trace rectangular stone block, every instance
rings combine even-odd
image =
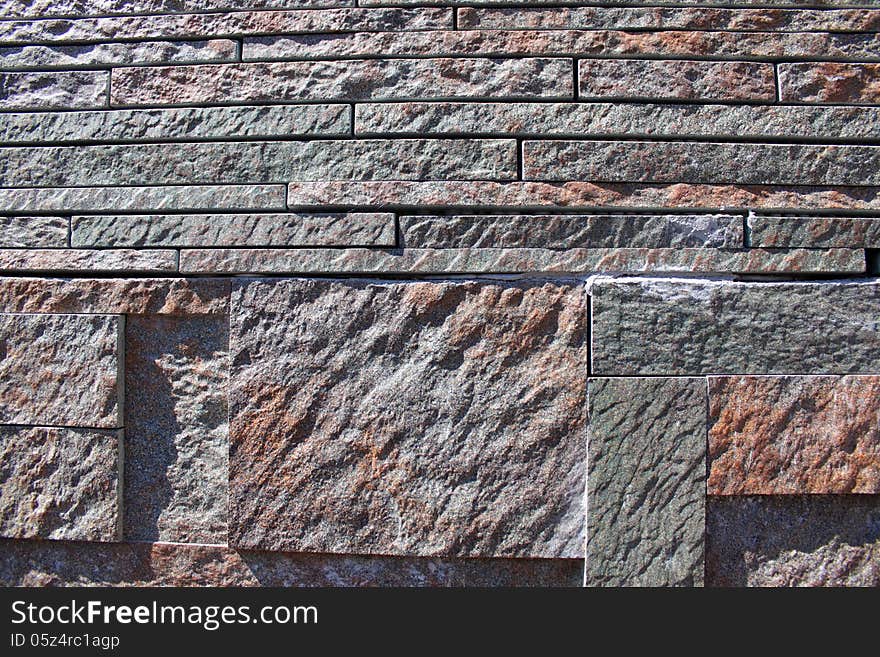
[[[172,250],[143,250],[125,249],[103,250],[69,249],[0,249],[0,271],[11,272],[140,272],[144,273],[153,272],[164,273],[177,271],[177,252]]]
[[[127,39],[133,40],[219,37],[239,37],[247,35],[281,33],[297,34],[383,31],[434,30],[452,27],[452,9],[422,7],[415,9],[383,8],[374,9],[338,8],[353,2],[312,2],[312,6],[323,5],[329,8],[317,10],[301,10],[293,7],[307,3],[288,0],[255,0],[250,3],[253,8],[266,9],[291,7],[291,11],[221,11],[215,3],[204,2],[210,13],[191,13],[166,6],[156,15],[105,16],[99,11],[94,17],[45,20],[21,20],[0,23],[0,43],[32,42],[88,42]],[[133,12],[127,7],[126,14]],[[241,6],[235,9],[249,9]]]
[[[252,280],[235,286],[231,318],[230,544],[244,549],[437,556],[575,558],[583,557],[587,308],[582,283],[560,281],[371,283],[363,280]]]
[[[0,189],[0,210],[7,212],[110,212],[123,210],[146,211],[178,210],[182,211],[265,210],[285,210],[285,189],[283,185],[181,185],[177,186],[106,187],[62,187],[35,189]]]
[[[507,586],[578,587],[583,580],[583,559],[449,559],[234,551],[224,546],[195,545],[160,543],[127,543],[115,544],[0,540],[0,583],[5,586],[187,586],[362,587],[390,586],[405,587],[476,587]]]
[[[880,493],[880,377],[871,376],[751,377],[709,377],[709,468],[708,491],[709,495],[751,495]]]
[[[751,246],[758,247],[780,248],[797,247],[824,248],[844,247],[875,248],[880,247],[880,222],[877,218],[857,217],[768,216],[751,214],[748,218],[749,242]]]
[[[213,62],[235,62],[239,52],[237,42],[227,39],[213,39],[206,41],[155,41],[144,43],[104,43],[89,45],[64,46],[58,45],[29,45],[0,48],[0,60],[4,69],[34,69],[43,70],[77,68],[82,67],[139,65],[169,63],[186,64]]]
[[[875,317],[880,307],[880,287],[873,282],[827,282],[743,283],[727,281],[691,281],[667,279],[602,279],[592,283],[592,372],[598,375],[657,375],[668,376],[710,374],[836,374],[877,372],[880,355],[880,333]]]
[[[631,184],[572,181],[557,183],[535,182],[449,181],[324,181],[320,182],[293,182],[288,185],[288,204],[291,209],[309,209],[328,205],[407,209],[415,205],[430,208],[448,207],[483,211],[487,208],[546,210],[550,208],[567,208],[590,211],[601,210],[674,210],[723,212],[757,210],[777,211],[798,210],[880,210],[880,187],[830,187],[675,184]]]
[[[129,317],[126,328],[126,385],[125,441],[124,534],[126,540],[224,544],[227,537],[228,469],[228,407],[229,345],[228,316],[174,317],[148,315]]]
[[[880,103],[880,64],[851,64],[827,62],[829,63],[782,63],[778,65],[779,89],[781,102],[808,103],[824,103],[837,104],[858,103],[875,104]]]
[[[578,60],[579,99],[653,100],[732,101],[774,101],[776,97],[774,68],[771,64],[747,62],[665,61],[656,60],[598,59],[600,60]]]
[[[143,14],[183,13],[203,11],[239,10],[244,9],[282,7],[333,7],[354,6],[354,0],[157,0],[11,0],[0,7],[0,17],[7,18],[29,17],[40,18],[50,16],[56,17]]]
[[[742,247],[744,218],[740,216],[724,215],[474,215],[441,216],[400,216],[401,246],[411,248],[540,248],[554,249],[626,247],[630,248],[701,247]]]
[[[244,61],[272,61],[330,59],[344,57],[369,57],[379,53],[386,57],[522,56],[607,58],[612,57],[724,59],[729,60],[783,58],[808,58],[816,60],[880,61],[880,35],[871,34],[700,32],[689,31],[631,32],[596,30],[564,30],[486,31],[435,30],[418,32],[370,32],[282,35],[245,38],[242,51]]]
[[[865,252],[851,249],[807,250],[730,250],[699,248],[632,249],[628,248],[580,248],[561,250],[529,248],[471,248],[379,250],[373,249],[240,249],[188,249],[180,252],[180,271],[186,273],[290,273],[311,274],[334,273],[348,274],[463,273],[506,273],[529,272],[584,273],[609,272],[758,273],[812,272],[817,273],[862,273],[865,269]]]
[[[110,101],[114,105],[168,105],[192,103],[217,103],[285,100],[338,101],[412,99],[502,98],[511,100],[533,98],[572,98],[572,60],[545,58],[437,58],[433,59],[378,59],[364,60],[207,65],[186,67],[138,67],[113,69]]]
[[[53,425],[102,428],[117,428],[123,426],[123,353],[124,317],[115,315],[67,315],[0,314],[0,424],[31,425]]]
[[[218,278],[185,279],[153,278],[106,278],[102,279],[74,278],[0,277],[0,313],[102,314],[199,315],[228,315],[228,300],[230,292],[230,280]]]
[[[260,142],[233,142],[74,146],[56,147],[0,148],[0,185],[42,187],[61,185],[122,185],[244,183],[275,183],[293,180],[404,179],[484,179],[511,180],[517,177],[517,148],[515,140],[377,140],[331,140]]]
[[[589,385],[589,462],[587,498],[588,510],[586,581],[587,586],[702,586],[704,573],[705,478],[706,474],[706,387],[703,378],[591,379]]]
[[[879,587],[880,583],[880,502],[879,496],[809,495],[796,496],[709,497],[706,516],[707,528],[706,580],[708,586],[848,586]]]
[[[804,145],[626,141],[523,141],[523,177],[530,180],[591,180],[615,182],[660,182],[769,185],[778,184],[803,185],[875,185],[880,183],[880,146],[824,146]]]
[[[18,216],[1,216],[0,221],[0,248],[39,248],[64,247],[68,246],[69,219],[61,217]]]
[[[0,128],[0,143],[15,144],[115,141],[135,142],[144,141],[183,141],[197,139],[275,138],[308,135],[344,135],[350,132],[350,108],[345,105],[273,105],[250,107],[221,107],[29,113],[4,113]]]
[[[98,108],[108,106],[108,86],[110,82],[110,73],[106,71],[66,71],[64,72],[0,72],[0,88],[4,92],[0,97],[0,110],[34,110]]]
[[[829,139],[873,139],[880,131],[880,108],[876,107],[623,103],[535,103],[403,102],[399,103],[358,103],[355,108],[355,133],[359,135],[383,134],[432,135],[493,135],[614,137],[702,137],[763,139],[770,137]]]
[[[167,215],[76,216],[72,218],[71,246],[76,247],[200,247],[233,246],[270,247],[277,246],[378,246],[393,247],[396,243],[395,216],[389,213],[305,214],[282,214]]]
[[[28,538],[93,541],[115,541],[119,538],[121,467],[121,431],[51,427],[16,427],[0,426],[0,536],[11,538]]]

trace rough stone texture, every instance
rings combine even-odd
[[[509,8],[503,9],[463,7],[458,12],[458,28],[464,29],[609,29],[633,30],[644,29],[669,30],[678,29],[701,30],[788,30],[796,32],[817,31],[867,32],[880,30],[880,18],[877,13],[850,9],[839,10],[791,9],[743,9],[679,7],[648,8],[604,7]]]
[[[875,373],[880,361],[880,335],[876,318],[880,302],[880,286],[873,282],[738,283],[723,281],[688,281],[668,279],[599,279],[592,283],[592,373],[599,375],[798,374]]]
[[[421,282],[396,284],[302,280],[247,282],[233,292],[231,354],[230,542],[234,546],[278,550],[442,556],[579,557],[583,552],[587,301],[581,284],[554,282]]]
[[[578,587],[583,579],[583,560],[471,559],[442,559],[248,552],[238,552],[222,546],[202,546],[160,543],[95,544],[0,540],[0,582],[5,586],[263,586],[308,587],[320,586],[353,587],[391,586],[418,587],[558,586]]]
[[[749,239],[750,246],[771,248],[804,247],[824,248],[845,247],[876,248],[880,247],[880,222],[877,218],[788,216],[780,217],[757,215],[752,214],[748,217]]]
[[[116,66],[169,63],[179,64],[213,62],[231,62],[237,59],[237,42],[226,39],[217,39],[206,41],[130,43],[105,43],[93,45],[59,46],[34,45],[0,48],[0,60],[4,69],[40,69],[73,68],[97,66]]]
[[[50,278],[24,278],[0,277],[0,313],[67,313],[104,314],[221,315],[228,314],[230,283],[228,279],[173,279],[153,278],[99,279],[77,278],[70,279]]]
[[[487,97],[516,99],[572,97],[572,61],[567,59],[526,58],[520,59],[495,59],[438,58],[434,59],[393,59],[276,63],[225,64],[184,67],[143,67],[114,69],[112,77],[111,102],[116,105],[181,104],[188,103],[261,101],[282,98],[286,100],[342,101],[408,99],[449,99]]]
[[[816,377],[713,377],[709,379],[709,468],[708,493],[712,495],[773,495],[815,493],[880,493],[880,377]]]
[[[547,209],[556,207],[588,210],[597,209],[657,209],[730,211],[735,209],[790,210],[834,209],[855,210],[880,210],[880,187],[735,186],[731,185],[679,184],[660,185],[580,182],[548,183],[541,182],[441,181],[418,182],[408,181],[324,181],[320,182],[293,182],[288,185],[288,207],[301,209],[343,205],[380,208],[421,206],[426,207]]]
[[[707,536],[706,579],[709,586],[880,586],[880,497],[876,496],[810,496],[709,497],[707,512]]]
[[[126,418],[124,518],[124,531],[126,540],[154,540],[195,543],[225,543],[227,526],[228,418],[227,400],[229,367],[228,354],[228,318],[221,316],[182,317],[140,316],[129,318],[126,329]]]
[[[591,180],[617,182],[664,182],[717,184],[868,185],[880,183],[880,146],[826,146],[798,145],[627,141],[524,141],[523,146],[523,177],[530,180]]]
[[[293,214],[162,215],[78,216],[72,218],[71,246],[76,247],[113,247],[274,246],[378,246],[393,247],[396,243],[395,217],[391,213]]]
[[[381,134],[445,135],[474,134],[497,135],[673,137],[704,137],[727,138],[731,136],[756,139],[768,137],[846,139],[874,139],[880,130],[880,107],[838,107],[694,104],[574,103],[429,103],[405,102],[401,103],[359,103],[355,109],[355,132],[360,135]]]
[[[336,32],[429,30],[450,28],[452,24],[452,10],[445,8],[394,9],[369,9],[344,8],[318,10],[218,12],[191,14],[183,13],[145,16],[104,17],[0,22],[0,43],[30,42],[101,41],[116,39],[154,39],[216,37],[220,36],[237,37],[248,35],[279,33],[331,33]],[[295,4],[288,1],[277,4]]]
[[[699,586],[703,585],[706,451],[706,388],[704,379],[591,379],[589,386],[589,465],[587,500],[588,510],[586,584],[593,586]]]
[[[90,429],[0,426],[0,537],[33,538],[68,540],[118,541],[119,511],[118,489],[120,476],[119,457],[121,432]]]
[[[818,63],[800,64],[778,64],[780,100],[784,102],[825,103],[880,103],[880,64],[870,64]]]
[[[543,248],[549,249],[615,247],[648,248],[681,247],[723,247],[734,248],[743,246],[743,217],[726,215],[484,215],[434,216],[420,215],[400,217],[401,246],[409,248]]]
[[[137,250],[127,249],[105,250],[62,249],[0,249],[0,271],[13,272],[141,272],[156,272],[163,273],[177,271],[177,255],[175,251],[167,250]]]
[[[44,187],[67,185],[135,185],[205,183],[283,183],[291,180],[378,179],[428,180],[459,179],[511,180],[516,178],[517,158],[515,140],[382,140],[193,143],[0,148],[0,185]]]
[[[82,212],[109,212],[121,210],[148,211],[177,210],[285,210],[285,190],[283,185],[182,185],[176,186],[115,187],[65,187],[34,189],[0,189],[0,210],[7,212],[26,212],[30,211],[53,212],[61,211]]]
[[[220,138],[266,138],[308,135],[341,135],[350,133],[350,107],[343,105],[279,105],[274,106],[191,108],[128,110],[4,114],[0,123],[0,143],[16,144],[112,141],[165,141]]]
[[[776,97],[774,69],[772,65],[763,63],[731,62],[623,60],[578,60],[579,97],[583,99],[678,100],[710,101],[723,100],[773,101]]]
[[[154,14],[251,9],[286,7],[334,7],[353,6],[355,0],[111,0],[11,0],[0,7],[0,18],[33,17],[37,18],[51,16],[65,17],[70,16],[95,16],[125,14]]]
[[[55,425],[102,428],[122,427],[122,373],[121,369],[123,317],[111,315],[52,315],[0,314],[0,423],[24,425]]]
[[[5,110],[47,109],[66,108],[99,108],[107,105],[107,91],[111,75],[105,71],[69,71],[67,72],[0,72],[0,109]]]
[[[648,249],[610,248],[581,248],[562,250],[524,248],[400,249],[388,250],[356,249],[245,249],[197,249],[180,251],[180,271],[184,273],[289,273],[312,274],[337,273],[344,274],[469,273],[555,272],[559,273],[630,272],[783,273],[787,272],[836,273],[846,272],[860,273],[865,271],[865,252],[854,249],[804,250],[726,250],[702,248]]]
[[[676,32],[642,33],[586,30],[524,31],[456,31],[391,32],[307,34],[246,38],[243,44],[244,61],[329,59],[336,57],[366,57],[380,53],[384,56],[508,56],[512,55],[590,57],[628,56],[647,57],[687,57],[699,59],[806,58],[816,61],[826,60],[875,61],[879,59],[880,37],[876,34],[836,34],[709,32]],[[752,69],[739,66],[732,73],[742,70],[753,76]],[[755,78],[765,80],[763,75]]]
[[[68,219],[60,217],[15,216],[0,217],[0,248],[35,248],[66,247],[68,238]]]

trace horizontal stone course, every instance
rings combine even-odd
[[[514,55],[584,57],[692,58],[716,60],[745,59],[787,59],[873,61],[879,60],[880,34],[695,32],[633,32],[584,30],[526,31],[484,30],[476,31],[445,31],[399,32],[370,32],[288,35],[244,38],[242,52],[244,61],[269,61],[327,59],[346,57],[396,56],[409,57],[509,56]],[[723,80],[723,76],[748,75],[763,84],[772,69],[769,65],[748,67],[743,65],[716,67],[698,66],[696,62],[688,62],[679,67],[667,62],[660,71],[687,77],[699,70],[707,78],[701,83],[718,94],[722,88],[728,94],[735,86],[735,80]],[[590,62],[585,70],[611,78],[615,72],[600,64],[596,70]],[[678,81],[677,86],[684,90],[684,82]]]
[[[214,0],[12,0],[0,8],[0,17],[6,18],[55,16],[66,17],[143,14],[186,13],[190,12],[252,9],[284,7],[335,7],[354,6],[354,0],[224,0],[220,1]]]
[[[238,58],[237,42],[226,39],[215,39],[207,41],[128,43],[106,43],[94,45],[60,46],[32,45],[0,48],[0,65],[3,69],[12,70],[96,67],[173,63],[178,64],[213,62],[232,62]]]
[[[360,135],[381,134],[444,135],[467,134],[565,136],[691,137],[710,137],[718,139],[805,138],[873,140],[880,130],[880,107],[797,106],[612,103],[530,103],[404,102],[400,103],[358,103],[355,108],[355,132]]]
[[[537,248],[553,249],[626,247],[631,248],[719,247],[738,248],[743,246],[743,217],[727,215],[561,215],[478,215],[436,216],[424,215],[400,217],[401,246],[408,248]]]
[[[863,251],[850,249],[812,250],[728,250],[701,248],[632,249],[628,248],[580,248],[561,250],[529,248],[498,249],[494,248],[459,248],[384,250],[362,249],[239,249],[186,249],[180,253],[180,272],[194,274],[202,273],[373,274],[406,274],[554,272],[575,274],[608,272],[723,273],[816,273],[865,272],[865,257]]]
[[[61,540],[114,541],[119,539],[120,508],[119,504],[121,432],[91,429],[0,426],[0,536],[10,538],[32,538]]]
[[[230,284],[229,279],[137,278],[72,278],[0,277],[0,313],[42,313],[186,315],[228,315]]]
[[[739,62],[657,61],[610,59],[594,60],[578,60],[579,99],[592,99],[727,101],[773,101],[776,97],[774,69],[771,64]]]
[[[131,39],[234,37],[259,34],[368,31],[379,30],[394,31],[443,29],[452,27],[452,10],[445,8],[424,8],[414,9],[380,8],[369,9],[327,8],[314,10],[213,12],[209,13],[167,13],[157,16],[134,16],[15,21],[0,23],[0,43],[66,42],[71,41],[82,42]],[[286,3],[278,1],[279,7]]]
[[[236,551],[223,546],[193,545],[165,543],[127,543],[113,544],[0,540],[0,583],[6,586],[207,586],[362,587],[391,586],[419,587],[508,586],[581,586],[583,578],[583,561],[578,559],[558,560],[536,559],[454,559],[327,555]]]
[[[288,185],[288,206],[293,209],[322,208],[326,206],[353,206],[383,209],[394,207],[516,208],[543,210],[554,208],[594,210],[664,209],[725,211],[758,209],[765,210],[880,210],[880,187],[828,187],[715,185],[695,184],[630,184],[572,181],[552,183],[545,182],[435,181],[391,181],[344,182],[324,181],[320,182],[293,182]]]
[[[574,281],[372,283],[366,280],[245,280],[234,289],[231,313],[230,544],[253,549],[434,556],[570,558],[583,556],[587,308],[582,283]]]
[[[108,106],[108,88],[110,81],[110,73],[105,71],[65,71],[61,72],[0,72],[0,110],[31,110],[100,108]]]
[[[39,248],[66,247],[68,243],[69,221],[64,217],[14,216],[2,216],[0,220],[0,248]]]
[[[844,377],[813,376],[809,377],[709,377],[709,465],[708,494],[713,495],[762,495],[880,493],[880,378],[875,376],[850,376]]]
[[[283,214],[168,215],[74,216],[72,220],[71,247],[150,247],[275,246],[376,246],[393,247],[396,243],[395,216],[389,213],[305,214]]]
[[[860,282],[741,283],[724,281],[689,281],[669,279],[601,279],[592,283],[592,373],[599,376],[734,374],[836,374],[877,372],[880,361],[880,332],[875,318],[880,302],[880,288],[874,281]]]
[[[243,183],[280,183],[293,180],[374,179],[483,179],[510,180],[516,177],[516,143],[512,140],[314,140],[308,141],[187,143],[9,148],[0,149],[0,184],[5,186],[120,185]]]
[[[170,250],[160,250],[114,249],[110,250],[76,249],[0,249],[0,271],[13,272],[120,272],[166,273],[177,271],[177,252]]]
[[[880,218],[856,217],[768,216],[752,214],[748,217],[749,243],[752,247],[773,248],[807,247],[818,248],[826,248],[841,247],[876,248],[880,247]]]
[[[270,138],[309,135],[349,135],[350,125],[350,108],[346,105],[332,105],[294,105],[157,109],[4,114],[0,123],[0,143],[17,143],[28,144],[62,142],[114,142],[182,141],[200,139]]]
[[[778,71],[780,100],[783,102],[844,104],[849,103],[880,103],[880,64],[811,63],[809,64],[778,64]]]
[[[122,408],[122,362],[124,319],[115,315],[66,315],[0,314],[0,424],[29,425],[48,425],[105,428],[123,427]]]
[[[7,212],[109,212],[126,210],[141,211],[176,210],[180,211],[253,210],[285,210],[285,189],[283,185],[181,185],[177,186],[103,187],[68,187],[17,189],[0,189],[0,210]]]
[[[880,496],[808,495],[796,496],[708,497],[706,520],[707,530],[706,581],[708,586],[851,586],[880,587]]]
[[[515,99],[538,98],[573,98],[572,60],[541,58],[504,59],[500,58],[437,59],[387,59],[278,63],[255,63],[168,67],[141,67],[113,69],[110,98],[112,104],[133,106],[268,101],[283,98],[289,102],[300,100],[321,101],[343,101],[402,99],[446,99],[490,97]]]
[[[523,146],[523,174],[527,180],[596,180],[616,182],[677,182],[710,184],[868,185],[880,183],[880,147],[866,146],[826,146],[800,145],[625,141],[524,141]]]

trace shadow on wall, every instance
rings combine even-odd
[[[880,586],[880,495],[812,495],[800,496],[709,497],[707,506],[706,581],[707,586],[757,586],[830,585]]]

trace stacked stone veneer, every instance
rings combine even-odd
[[[539,0],[6,0],[0,10],[0,579],[5,584],[344,585],[880,585],[880,283],[880,41],[879,0],[664,2],[544,3]]]

